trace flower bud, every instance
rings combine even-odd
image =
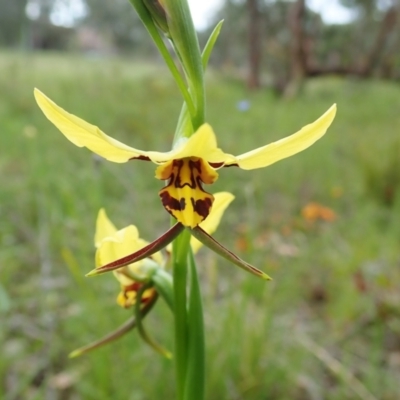
[[[143,0],[143,3],[151,15],[152,18],[157,27],[164,32],[166,36],[170,38],[170,34],[168,26],[167,13],[165,7],[164,0]]]

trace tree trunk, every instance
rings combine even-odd
[[[261,86],[260,75],[261,53],[260,21],[260,16],[258,0],[247,0],[248,16],[248,57],[249,67],[247,80],[247,84],[248,88],[252,89],[256,89]]]
[[[287,86],[286,85],[284,96],[290,98],[296,96],[301,89],[305,78],[307,74],[307,58],[306,45],[305,41],[306,39],[303,28],[303,22],[305,14],[305,0],[297,0],[293,5],[289,13],[288,19],[288,23],[291,34],[290,61],[291,73],[290,80]]]
[[[387,40],[396,25],[397,17],[397,9],[394,5],[389,8],[382,20],[377,36],[374,43],[366,57],[360,69],[361,75],[365,77],[370,77],[372,74],[375,67],[380,63],[382,56],[384,50],[386,46]]]

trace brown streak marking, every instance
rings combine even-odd
[[[214,163],[209,162],[209,165],[214,168],[222,168],[220,167],[224,166],[224,162],[220,162]]]
[[[224,165],[224,168],[232,167],[236,167],[240,166],[236,163],[234,164]]]
[[[141,155],[139,156],[130,158],[129,161],[131,160],[135,160],[150,161],[150,158],[147,156]]]
[[[186,183],[182,184],[180,176],[181,176],[181,170],[183,166],[183,160],[176,160],[176,161],[180,161],[179,165],[177,165],[178,169],[177,178],[175,182],[174,181],[174,186],[177,188],[182,188],[186,186],[191,187],[189,188],[194,189],[196,188],[196,184],[193,170],[196,168],[199,172],[200,175],[201,173],[200,162],[198,161],[194,162],[196,161],[189,160],[190,178],[191,183]],[[175,160],[174,162],[174,166],[175,166]]]

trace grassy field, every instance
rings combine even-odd
[[[266,169],[249,172],[234,168],[224,169],[210,191],[229,190],[237,197],[229,208],[215,237],[274,278],[273,282],[261,282],[202,248],[198,256],[203,290],[207,338],[207,399],[212,400],[373,400],[395,400],[400,398],[400,163],[400,86],[390,83],[347,81],[332,78],[308,82],[302,97],[286,103],[267,90],[249,94],[240,82],[214,71],[208,75],[208,121],[214,126],[221,147],[228,153],[239,154],[292,133],[321,115],[334,102],[338,103],[338,117],[326,136],[309,150]],[[157,196],[162,183],[154,179],[154,166],[147,163],[114,164],[96,159],[89,151],[73,146],[46,120],[34,102],[32,91],[35,85],[64,108],[101,127],[107,133],[139,149],[169,150],[181,101],[178,91],[165,68],[136,62],[46,54],[27,55],[0,53],[0,347],[0,398],[4,400],[65,400],[94,399],[149,400],[174,398],[174,371],[171,362],[160,357],[140,341],[134,331],[119,341],[80,358],[68,360],[68,352],[111,331],[130,317],[130,311],[119,308],[114,301],[119,288],[111,275],[84,279],[84,274],[93,268],[93,239],[95,219],[99,208],[104,207],[118,228],[134,223],[146,240],[152,240],[166,229],[170,221]],[[145,323],[157,340],[172,350],[172,318],[166,306],[160,302]],[[250,110],[240,113],[236,104],[242,100],[250,101]]]

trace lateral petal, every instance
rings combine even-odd
[[[139,238],[137,228],[133,224],[117,232],[114,236],[105,238],[101,243],[96,252],[95,260],[96,268],[127,256],[132,253],[139,250],[149,244],[142,239]]]
[[[79,147],[86,147],[95,153],[108,160],[118,163],[128,162],[128,160],[142,156],[146,157],[146,152],[132,148],[112,138],[104,133],[96,126],[92,125],[80,118],[74,115],[69,113],[57,105],[40,91],[35,88],[34,92],[35,98],[39,106],[47,118],[74,144]]]
[[[280,140],[254,150],[240,155],[233,160],[227,161],[225,165],[237,165],[241,168],[247,170],[266,167],[274,163],[304,150],[313,144],[324,135],[334,118],[336,113],[336,105],[334,104],[330,109],[314,122],[305,126],[298,132],[290,136]]]
[[[232,160],[233,156],[225,154],[218,148],[215,135],[210,125],[206,124],[202,125],[190,138],[182,138],[171,151],[166,152],[148,151],[139,150],[126,145],[107,135],[96,126],[89,123],[74,115],[69,113],[55,103],[39,90],[35,88],[34,92],[35,98],[39,106],[47,118],[74,144],[79,147],[85,147],[104,158],[112,162],[121,163],[137,158],[148,159],[158,164],[162,164],[168,161],[180,158],[191,157],[199,157],[211,163],[222,163],[227,159]]]

